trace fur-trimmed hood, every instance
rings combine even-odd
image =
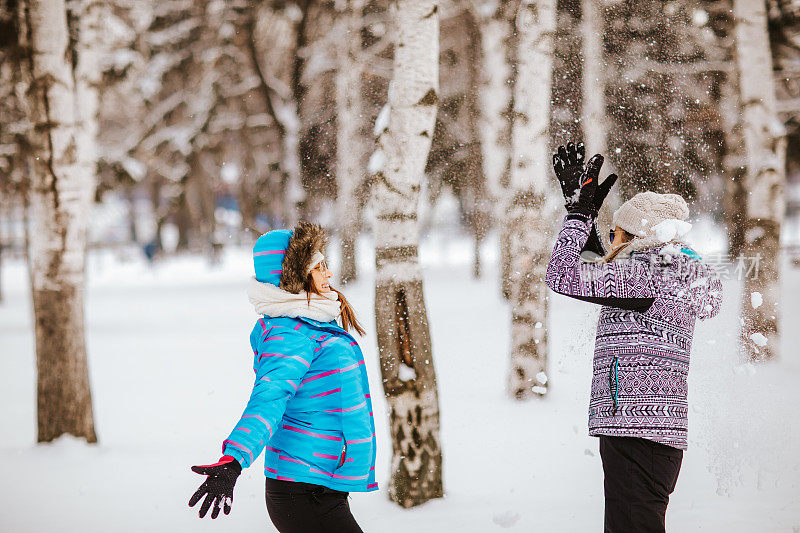
[[[300,222],[293,230],[282,261],[282,271],[280,277],[279,288],[294,294],[298,294],[304,290],[305,281],[309,271],[314,265],[310,264],[316,252],[324,252],[327,242],[327,237],[322,227],[318,225],[306,222]]]

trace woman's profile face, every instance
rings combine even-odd
[[[331,292],[331,288],[329,284],[329,281],[333,274],[328,270],[326,262],[323,260],[312,268],[311,272],[313,287],[317,292],[322,293]]]
[[[616,248],[621,245],[631,240],[631,237],[623,229],[618,226],[616,226],[613,231],[614,238],[611,243],[612,248]]]

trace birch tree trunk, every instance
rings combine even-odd
[[[599,0],[582,0],[582,14],[581,29],[583,44],[583,129],[585,136],[585,143],[588,148],[588,153],[605,153],[607,146],[606,131],[608,127],[605,109],[605,81],[603,77],[603,45],[602,38],[604,26],[604,20],[598,4]]]
[[[511,370],[509,378],[509,392],[515,399],[524,399],[533,394],[544,395],[547,391],[546,363],[547,359],[547,290],[543,281],[549,254],[554,221],[559,203],[553,193],[557,185],[550,178],[549,128],[550,116],[552,60],[556,13],[555,0],[539,0],[521,3],[516,19],[516,30],[518,38],[517,73],[514,88],[514,116],[512,134],[512,161],[508,199],[505,210],[507,220],[510,269],[511,336]]]
[[[510,188],[513,163],[513,126],[516,115],[515,100],[515,88],[517,80],[518,70],[519,36],[516,28],[518,14],[523,0],[510,0],[499,3],[495,16],[503,20],[504,26],[503,45],[505,52],[505,63],[508,70],[507,89],[504,96],[503,126],[499,138],[501,143],[505,145],[502,154],[505,161],[505,168],[500,177],[500,184],[501,196],[499,200],[498,210],[500,233],[500,263],[501,293],[504,298],[510,299],[511,291],[511,278],[510,235],[513,230],[509,225],[510,219],[506,211],[513,193]]]
[[[492,218],[502,224],[506,218],[503,213],[509,180],[511,155],[511,108],[513,104],[513,60],[516,56],[513,44],[513,13],[517,12],[511,5],[517,2],[502,2],[490,16],[484,16],[481,24],[482,68],[483,81],[481,85],[481,144],[483,152],[483,167],[489,195]],[[508,297],[508,246],[501,244],[501,293]],[[501,234],[504,238],[508,232],[501,230]]]
[[[722,163],[722,167],[724,175],[723,208],[728,239],[728,252],[731,257],[738,257],[743,251],[745,228],[745,214],[743,207],[746,202],[744,184],[747,165],[742,128],[743,119],[738,78],[738,69],[731,72],[726,73],[725,78],[720,84],[720,96],[719,111],[725,134],[725,153]]]
[[[737,60],[739,71],[739,83],[743,114],[743,132],[748,171],[745,176],[746,208],[744,254],[751,262],[758,258],[758,272],[747,272],[744,282],[742,342],[749,356],[757,361],[778,357],[780,345],[779,325],[780,297],[780,231],[785,209],[784,191],[786,146],[784,128],[777,116],[774,88],[772,81],[772,58],[769,45],[765,2],[753,0],[734,0],[734,11],[736,22]],[[763,304],[757,305],[751,298],[754,293],[760,293]]]
[[[360,23],[363,5],[363,0],[349,0],[340,16],[343,20],[342,29],[343,41],[337,51],[337,70],[335,80],[337,116],[336,173],[337,192],[336,207],[341,238],[341,260],[339,272],[340,281],[344,284],[356,279],[357,275],[355,256],[355,246],[360,224],[360,207],[361,203],[357,197],[357,192],[364,173],[364,153],[362,127],[361,77],[362,71],[358,58],[361,47]]]
[[[438,101],[438,5],[436,0],[397,0],[394,5],[396,32],[393,79],[389,93],[389,123],[378,139],[380,150],[386,159],[375,183],[376,290],[375,295],[376,326],[384,388],[390,410],[390,420],[393,443],[392,472],[389,490],[390,499],[407,508],[443,496],[438,397],[421,272],[418,262],[418,234],[417,209],[421,182],[432,140]]]
[[[71,63],[75,51],[69,48],[66,7],[63,0],[36,0],[28,3],[20,1],[21,43],[27,54],[23,67],[29,84],[28,99],[31,128],[29,139],[34,156],[31,176],[30,205],[33,223],[29,246],[29,256],[35,324],[37,366],[38,442],[50,441],[67,432],[96,443],[93,420],[85,344],[83,302],[85,255],[89,211],[94,190],[93,145],[93,116],[85,125],[79,120],[96,110],[96,98],[92,94],[95,64],[92,54],[81,55],[86,48],[100,44],[89,42],[77,47],[78,66]],[[96,29],[98,20],[94,18],[81,25],[82,39]],[[95,6],[84,3],[86,17],[96,17]]]
[[[607,132],[609,125],[606,110],[605,89],[607,81],[604,76],[603,35],[606,21],[600,8],[600,0],[583,0],[581,28],[583,55],[583,111],[582,116],[584,139],[588,154],[602,153],[606,155],[606,168],[608,172],[612,162],[607,153]],[[613,210],[620,205],[619,188],[612,188],[598,215],[598,228],[611,227]],[[600,231],[600,238],[605,241],[604,232]]]

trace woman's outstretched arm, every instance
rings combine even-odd
[[[572,213],[566,216],[564,225],[559,234],[547,268],[545,282],[554,292],[588,302],[642,312],[647,310],[655,300],[647,270],[639,261],[625,260],[606,263],[586,263],[581,260],[580,254],[589,236],[592,221],[589,216],[579,213]]]
[[[248,467],[260,454],[265,446],[276,431],[285,411],[287,402],[296,392],[314,357],[314,346],[306,336],[286,327],[278,326],[263,330],[254,348],[255,354],[255,381],[250,398],[242,416],[229,436],[223,443],[223,453],[235,457],[243,467]]]

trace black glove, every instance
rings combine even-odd
[[[220,512],[220,505],[222,504],[225,515],[230,514],[234,485],[243,468],[233,456],[224,455],[217,463],[210,465],[191,466],[191,470],[196,473],[209,476],[207,478],[189,500],[189,506],[193,507],[204,495],[204,500],[199,511],[199,516],[203,518],[213,503],[211,518],[216,519]]]
[[[568,142],[566,148],[563,145],[559,147],[557,153],[553,155],[553,166],[556,176],[560,183],[565,201],[565,206],[568,210],[577,200],[577,193],[580,187],[580,178],[584,171],[585,149],[584,145],[581,141],[577,145],[572,142]]]
[[[556,154],[553,154],[553,166],[557,177],[560,183],[565,200],[565,206],[568,212],[574,212],[578,200],[579,190],[584,179],[583,175],[586,171],[583,164],[585,157],[585,148],[582,142],[576,144],[569,142],[566,147],[560,146]],[[591,205],[592,209],[585,214],[591,217],[596,217],[610,189],[617,179],[617,174],[610,174],[602,184],[596,187]],[[600,157],[599,165],[602,166],[603,158],[598,154],[592,158]],[[600,243],[595,231],[594,238]],[[599,173],[599,166],[596,171]]]
[[[581,177],[581,184],[577,199],[575,203],[568,207],[568,212],[573,213],[580,213],[592,218],[596,217],[602,204],[611,188],[618,178],[616,174],[611,174],[604,180],[602,184],[599,184],[599,173],[604,161],[603,155],[597,154],[588,161],[584,174]]]

